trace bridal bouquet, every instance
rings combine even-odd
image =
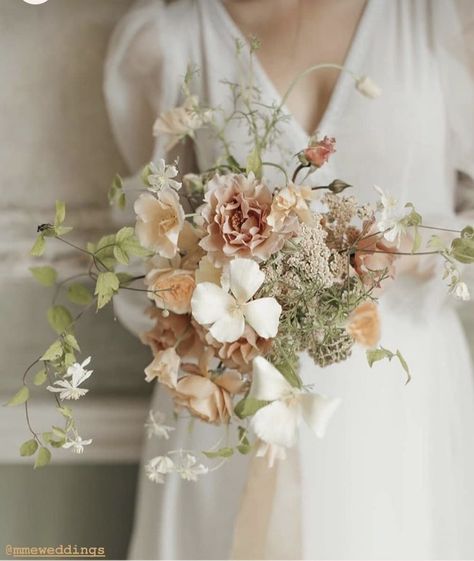
[[[81,438],[69,402],[86,396],[90,358],[77,360],[80,349],[73,330],[87,309],[104,309],[121,290],[145,291],[151,304],[146,312],[155,326],[141,337],[152,350],[153,360],[145,370],[145,380],[164,386],[177,412],[223,427],[223,438],[213,449],[204,451],[175,450],[150,460],[146,468],[151,480],[162,483],[172,471],[191,481],[208,471],[208,460],[218,459],[217,466],[237,453],[264,456],[270,465],[295,443],[299,424],[305,422],[320,437],[340,402],[303,383],[298,367],[299,354],[307,353],[320,368],[348,358],[354,345],[366,347],[368,364],[384,359],[399,361],[408,381],[411,373],[400,351],[379,346],[380,326],[377,299],[386,282],[395,277],[398,256],[434,253],[443,258],[450,291],[465,300],[469,295],[457,265],[474,262],[474,228],[453,232],[450,244],[433,234],[424,248],[420,231],[438,228],[426,225],[411,203],[401,205],[378,187],[379,203],[371,205],[357,199],[347,183],[336,178],[330,183],[310,186],[309,178],[327,162],[336,149],[335,138],[315,136],[289,162],[265,160],[267,148],[276,145],[284,115],[283,104],[264,105],[250,77],[244,84],[228,84],[233,103],[231,112],[203,105],[191,92],[192,71],[184,79],[183,104],[160,115],[154,126],[155,135],[166,135],[170,147],[185,138],[195,139],[196,130],[205,128],[222,143],[222,155],[213,168],[198,174],[179,175],[179,162],[155,161],[143,169],[141,190],[133,204],[137,222],[82,248],[70,241],[63,203],[57,202],[55,222],[40,225],[31,255],[41,257],[48,241],[67,243],[88,257],[84,275],[93,282],[93,291],[75,278],[58,280],[58,273],[47,264],[32,268],[33,276],[44,285],[56,287],[54,301],[46,316],[57,336],[48,349],[25,371],[21,388],[8,404],[24,404],[31,438],[21,445],[21,455],[35,456],[35,468],[47,464],[55,447],[69,448],[80,454],[93,438]],[[31,384],[44,387],[51,395],[64,422],[42,434],[34,429],[27,410]],[[226,135],[228,124],[236,121],[249,130],[248,156],[244,162],[235,159]],[[147,422],[148,434],[168,439],[172,430],[160,412],[151,411]],[[369,78],[354,76],[355,87],[370,99],[381,93]],[[125,206],[127,193],[118,176],[109,191],[110,202]],[[75,316],[66,304],[57,304],[60,292],[81,310]],[[269,167],[278,169],[280,180],[269,182],[264,174]],[[144,274],[131,275],[126,268],[140,263]]]

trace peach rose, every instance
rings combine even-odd
[[[152,269],[146,276],[145,283],[149,290],[148,295],[155,303],[158,308],[164,309],[177,314],[186,314],[191,312],[191,299],[195,286],[194,272],[183,269],[167,269],[163,270],[157,269]]]
[[[152,306],[147,312],[147,315],[156,321],[155,326],[150,330],[141,335],[141,341],[145,344],[151,347],[153,354],[157,354],[161,351],[173,346],[179,341],[176,347],[177,354],[182,357],[188,357],[199,358],[204,350],[204,345],[193,324],[190,315],[178,315],[171,312],[165,318],[162,314],[162,311]]]
[[[208,362],[213,351],[208,351],[201,359],[199,365],[189,364],[184,364],[182,369],[188,373],[180,378],[173,393],[176,405],[187,408],[192,414],[207,422],[216,424],[228,422],[233,411],[232,396],[243,391],[244,385],[241,374],[234,370],[227,370],[222,373],[211,373],[208,369]]]
[[[145,369],[145,380],[149,382],[156,378],[157,378],[159,382],[171,388],[175,388],[177,383],[178,373],[181,360],[173,346],[157,353],[151,363]]]
[[[309,146],[303,152],[304,159],[310,164],[318,168],[324,165],[335,151],[335,138],[324,136],[323,140],[315,140],[311,141]]]
[[[201,211],[204,221],[203,225],[207,233],[200,243],[201,247],[208,252],[209,258],[216,264],[221,266],[230,259],[235,257],[252,258],[259,260],[264,260],[282,247],[286,238],[280,233],[275,232],[267,220],[271,211],[272,195],[267,186],[255,179],[251,172],[248,176],[241,174],[216,175],[208,184],[205,196],[205,204]]]
[[[252,369],[252,361],[257,355],[265,356],[269,351],[272,345],[272,339],[266,339],[261,337],[247,324],[243,334],[237,341],[229,343],[220,343],[212,337],[212,335],[202,327],[201,336],[204,336],[205,342],[216,349],[217,355],[228,368],[235,368],[244,373],[249,373]]]
[[[313,216],[306,201],[312,199],[312,192],[310,187],[298,186],[290,183],[287,187],[281,189],[274,195],[270,214],[268,218],[268,223],[276,230],[280,230],[284,228],[288,228],[288,222],[291,217],[296,217],[302,222],[307,223],[311,222]],[[293,224],[294,230],[296,225]]]
[[[374,303],[369,301],[362,304],[355,309],[349,318],[349,320],[346,328],[348,332],[355,341],[365,347],[372,348],[376,346],[380,338],[380,321],[377,307]]]
[[[175,191],[169,188],[164,188],[155,195],[148,193],[142,194],[135,202],[134,209],[137,216],[137,220],[135,230],[140,243],[145,247],[154,251],[167,258],[171,258],[176,255],[179,235],[184,225],[185,218],[184,211],[179,201],[179,197]]]

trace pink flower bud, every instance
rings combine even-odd
[[[309,147],[304,150],[303,154],[308,163],[318,168],[325,164],[328,160],[331,154],[335,152],[335,138],[326,136],[321,140],[317,140],[310,143]]]

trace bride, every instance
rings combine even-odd
[[[142,0],[122,19],[113,37],[106,65],[105,91],[116,140],[133,174],[149,160],[163,157],[172,162],[179,154],[182,173],[211,167],[219,154],[219,145],[201,130],[195,140],[166,153],[166,139],[151,136],[155,116],[179,103],[181,82],[189,63],[201,68],[192,85],[195,95],[212,106],[230,103],[223,80],[238,81],[239,67],[235,54],[235,39],[245,42],[251,34],[261,39],[254,73],[265,102],[279,101],[294,75],[319,62],[337,63],[356,73],[369,75],[382,87],[383,95],[373,102],[357,95],[347,74],[328,70],[308,75],[294,90],[286,105],[287,118],[281,138],[286,152],[298,153],[314,130],[337,138],[337,153],[313,179],[323,185],[337,176],[356,187],[359,200],[373,200],[373,184],[378,184],[403,201],[413,202],[429,224],[456,224],[455,209],[474,176],[474,89],[472,79],[474,52],[466,50],[473,41],[474,6],[467,0],[244,0]],[[467,344],[454,308],[430,261],[405,262],[404,273],[381,297],[382,345],[401,349],[411,368],[413,380],[406,386],[397,365],[385,364],[368,368],[363,352],[354,352],[350,360],[322,370],[302,356],[301,377],[320,391],[343,400],[323,441],[302,429],[291,459],[266,472],[274,486],[271,496],[255,497],[255,505],[242,503],[246,488],[261,467],[244,455],[194,483],[171,478],[163,487],[148,481],[142,469],[130,557],[140,559],[306,558],[337,559],[474,559],[474,388]],[[181,420],[168,441],[147,440],[143,461],[174,448],[206,449],[217,441],[215,427]],[[116,305],[119,317],[136,334],[146,329],[143,313],[146,303],[121,296]],[[231,138],[237,159],[245,160],[247,138],[238,127]],[[155,390],[152,407],[172,417],[171,399]]]

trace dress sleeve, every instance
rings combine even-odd
[[[154,122],[160,113],[178,104],[181,90],[181,85],[187,63],[182,40],[176,37],[176,30],[172,20],[175,16],[163,0],[140,0],[134,4],[131,10],[121,19],[111,38],[104,68],[104,93],[113,135],[130,173],[123,183],[131,192],[125,213],[115,215],[118,224],[133,223],[134,217],[132,209],[133,195],[141,185],[139,177],[142,167],[151,160],[180,158],[180,168],[184,173],[193,167],[192,147],[185,144],[171,154],[165,152],[166,139],[153,137],[152,131]],[[148,329],[150,325],[144,311],[150,304],[144,292],[122,291],[113,299],[116,314],[125,327],[137,335]],[[144,272],[137,267],[136,274]]]

